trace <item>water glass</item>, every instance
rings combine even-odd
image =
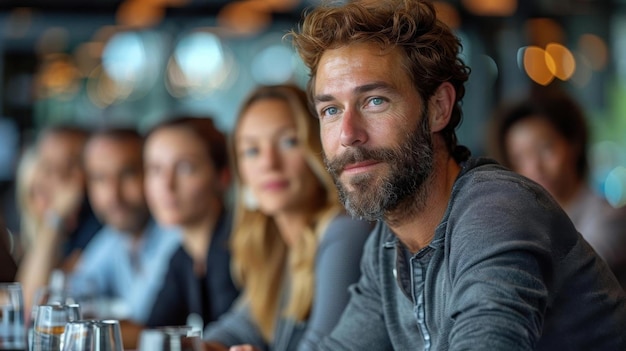
[[[20,283],[0,283],[0,350],[22,351],[26,350],[26,338],[24,316],[24,306],[22,289]]]
[[[62,351],[123,351],[123,347],[119,322],[116,320],[82,320],[69,322],[66,326],[64,335]]]
[[[63,305],[55,304],[53,305],[43,305],[37,306],[35,323],[34,324],[34,332],[32,346],[32,351],[61,351],[63,336],[67,322],[81,319],[80,308],[77,304]]]
[[[143,330],[140,336],[138,351],[202,351],[200,331],[194,330],[189,326],[169,326],[152,329],[147,329]]]

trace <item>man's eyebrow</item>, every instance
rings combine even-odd
[[[361,94],[369,92],[375,90],[384,90],[390,92],[394,90],[389,84],[385,82],[380,81],[378,82],[374,82],[362,85],[353,89],[354,94]],[[334,96],[330,94],[322,94],[314,96],[314,103],[327,102],[335,100]]]
[[[335,98],[330,94],[321,94],[319,95],[315,95],[313,99],[314,101],[314,103],[327,102],[335,100]]]
[[[378,81],[379,82],[374,82],[366,84],[359,86],[354,89],[354,93],[359,94],[365,93],[368,92],[375,90],[384,90],[390,92],[393,90],[391,86],[387,83],[386,82]]]

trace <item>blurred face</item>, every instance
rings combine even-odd
[[[150,208],[157,221],[165,225],[189,226],[205,218],[211,209],[211,205],[220,200],[222,188],[205,143],[193,133],[181,127],[167,127],[156,131],[147,139],[144,151],[146,178],[145,182],[147,199]]]
[[[430,133],[427,106],[423,105],[420,96],[403,68],[400,49],[396,49],[382,55],[377,45],[362,43],[325,51],[321,58],[317,72],[314,90],[314,101],[317,114],[320,120],[321,135],[328,169],[335,179],[343,205],[354,216],[370,220],[382,219],[385,213],[409,206],[419,210],[424,206],[427,189],[424,184],[433,171],[433,150]]]
[[[260,210],[269,215],[275,215],[291,211],[301,211],[315,203],[314,199],[319,195],[319,182],[306,162],[303,147],[298,139],[296,126],[289,107],[287,103],[279,99],[263,99],[252,104],[244,113],[236,132],[236,150],[241,180],[252,192],[259,204]]]
[[[90,201],[95,212],[104,223],[124,232],[137,233],[141,231],[149,218],[149,214],[144,196],[143,185],[143,172],[142,145],[136,140],[117,140],[105,137],[96,137],[88,142],[85,152],[85,165],[87,176],[88,192]]]
[[[513,170],[533,180],[541,185],[558,199],[568,192],[571,185],[577,177],[576,172],[576,153],[574,149],[562,135],[546,120],[537,116],[522,119],[514,124],[509,130],[505,139],[507,155]]]
[[[46,176],[46,182],[49,184],[65,184],[69,182],[76,182],[82,185],[85,181],[85,177],[81,162],[84,143],[83,139],[67,133],[48,134],[41,140],[38,149],[41,170]]]

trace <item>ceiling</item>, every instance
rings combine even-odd
[[[111,14],[116,12],[124,0],[0,0],[0,11],[6,12],[18,8],[30,8],[34,10],[49,13],[96,14]],[[204,16],[218,13],[225,5],[243,1],[223,0],[141,0],[144,2],[151,2],[157,4],[175,4],[165,6],[168,15],[185,15]],[[270,3],[275,4],[288,3],[294,5],[291,10],[278,15],[292,16],[296,15],[299,17],[305,6],[309,6],[317,2],[317,0],[252,0],[261,3]],[[140,0],[132,0],[137,2]]]

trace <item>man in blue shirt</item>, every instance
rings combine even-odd
[[[113,129],[95,133],[86,144],[84,155],[84,162],[87,176],[88,194],[95,212],[105,226],[92,240],[85,250],[69,282],[70,293],[95,297],[97,302],[95,312],[96,316],[120,319],[128,319],[138,323],[144,323],[148,317],[157,294],[161,286],[170,258],[180,241],[179,233],[173,229],[161,228],[152,220],[144,197],[143,176],[143,139],[136,131],[124,129]]]
[[[486,159],[471,158],[468,149],[457,144],[455,129],[461,121],[461,102],[470,70],[459,57],[460,41],[437,17],[432,2],[424,0],[355,0],[336,6],[328,3],[308,13],[299,33],[292,33],[294,44],[311,73],[309,96],[320,122],[321,137],[328,169],[333,176],[345,206],[353,216],[379,221],[366,244],[361,265],[362,277],[351,289],[351,299],[334,331],[318,347],[326,350],[626,350],[626,296],[608,267],[576,230],[567,216],[542,187]]]

